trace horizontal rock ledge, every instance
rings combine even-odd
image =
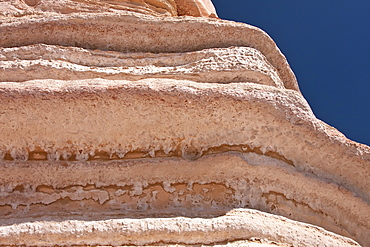
[[[235,47],[206,49],[199,51],[179,53],[129,53],[95,50],[72,47],[64,47],[51,45],[38,44],[34,45],[11,48],[0,48],[0,81],[4,82],[8,81],[17,82],[39,79],[74,80],[101,78],[108,79],[140,80],[148,77],[190,80],[198,82],[217,83],[246,82],[275,86],[279,88],[285,88],[276,70],[258,50],[248,47]]]
[[[368,189],[370,185],[369,161],[370,151],[368,147],[350,141],[337,131],[315,118],[303,97],[295,91],[248,83],[213,84],[165,79],[150,79],[135,81],[122,81],[96,79],[75,81],[39,80],[22,83],[0,83],[0,102],[3,108],[0,115],[2,139],[1,153],[2,159],[7,152],[15,160],[27,160],[29,153],[35,151],[37,147],[47,154],[50,160],[56,160],[78,154],[78,160],[86,160],[97,151],[121,155],[137,150],[148,153],[153,158],[158,151],[167,154],[179,150],[191,160],[200,156],[208,149],[223,146],[246,145],[252,149],[259,148],[263,154],[273,152],[292,162],[296,169],[342,186],[358,195],[366,201],[370,201]],[[362,176],[362,180],[357,180],[358,174]]]
[[[80,221],[76,220],[62,221],[47,221],[36,223],[26,223],[0,227],[0,243],[4,244],[35,245],[52,246],[56,244],[73,245],[118,245],[183,244],[187,245],[202,244],[215,244],[227,241],[232,245],[235,240],[252,240],[257,236],[266,240],[274,245],[308,246],[307,247],[319,246],[323,243],[329,247],[339,247],[360,246],[356,242],[314,226],[293,221],[285,218],[264,213],[253,210],[236,210],[223,217],[209,219],[193,218],[181,218],[121,219],[101,221]]]
[[[210,48],[224,48],[234,46],[244,46],[254,48],[261,52],[278,72],[286,88],[299,91],[297,81],[284,56],[270,37],[260,29],[246,24],[229,21],[214,19],[188,17],[168,18],[159,18],[127,12],[126,14],[100,13],[61,15],[56,14],[36,16],[12,19],[5,19],[0,25],[0,32],[3,36],[0,40],[0,47],[15,47],[42,43],[52,45],[73,46],[91,49],[109,50],[127,52],[152,52],[156,53],[171,52],[183,52],[200,50]]]
[[[40,161],[19,162],[15,161],[1,163],[0,171],[4,178],[0,183],[0,188],[2,199],[0,203],[1,223],[5,225],[31,221],[41,221],[55,219],[71,220],[75,219],[92,220],[128,217],[136,217],[140,218],[185,216],[190,217],[215,217],[235,208],[252,208],[288,217],[303,222],[308,222],[344,236],[352,237],[361,243],[368,241],[367,231],[370,227],[369,205],[349,191],[334,183],[329,183],[299,171],[283,161],[262,155],[251,153],[228,152],[228,153],[206,156],[191,162],[178,158],[155,158],[113,161],[69,162],[65,161],[54,162]]]

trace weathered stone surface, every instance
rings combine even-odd
[[[124,243],[134,245],[144,245],[162,243],[167,243],[188,245],[221,243],[228,239],[231,246],[255,246],[247,244],[253,242],[265,242],[264,246],[322,246],[322,242],[327,246],[358,246],[354,241],[336,235],[319,228],[305,224],[292,221],[285,218],[251,210],[238,210],[221,217],[207,219],[187,218],[182,217],[170,219],[166,218],[138,219],[115,219],[96,221],[81,221],[77,220],[30,223],[24,223],[3,227],[0,239],[5,244],[53,245],[56,241],[62,245],[111,245],[116,246]],[[269,239],[269,241],[259,241],[252,237],[257,236]],[[250,239],[241,243],[240,239]]]
[[[211,18],[189,17],[176,15],[215,16],[213,5],[208,1],[14,1],[0,1],[0,134],[0,244],[39,245],[180,245],[201,244],[247,246],[359,246],[351,238],[368,247],[370,240],[370,148],[349,140],[339,132],[316,118],[300,92],[295,77],[286,60],[270,37],[262,31],[249,25]]]
[[[285,88],[276,69],[269,63],[263,54],[254,48],[246,47],[234,47],[206,49],[199,51],[180,53],[124,53],[120,52],[89,50],[81,48],[37,44],[37,45],[1,49],[0,65],[3,69],[0,73],[1,82],[12,81],[19,82],[37,79],[59,79],[70,80],[99,78],[112,79],[140,80],[148,77],[155,78],[169,78],[212,83],[250,82]]]
[[[28,15],[51,13],[69,14],[73,13],[104,12],[113,12],[130,11],[157,16],[182,16],[184,15],[200,17],[217,17],[216,11],[211,1],[209,0],[103,0],[99,1],[73,0],[1,0],[0,3],[0,16],[14,17]]]
[[[15,18],[4,18],[0,28],[2,35],[0,42],[0,47],[18,47],[42,43],[50,45],[75,46],[87,49],[94,49],[124,52],[179,53],[213,48],[248,47],[258,50],[277,71],[286,88],[299,91],[296,79],[285,58],[273,41],[268,35],[258,28],[245,24],[215,19],[186,17],[174,18],[158,18],[146,15],[142,15],[131,12],[119,13],[105,13],[77,13],[69,15],[57,14]]]

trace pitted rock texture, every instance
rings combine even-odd
[[[204,244],[222,246],[357,246],[370,246],[370,148],[349,140],[339,132],[316,118],[300,92],[295,77],[283,55],[269,36],[257,28],[244,24],[204,17],[215,17],[215,11],[210,1],[189,0],[121,1],[19,1],[0,1],[0,175],[0,245],[185,245]]]
[[[98,1],[80,0],[60,0],[56,1],[52,0],[2,0],[0,3],[0,16],[13,17],[28,15],[38,15],[46,13],[58,13],[62,14],[98,12],[111,12],[132,11],[149,15],[160,16],[185,16],[183,15],[201,17],[217,17],[216,11],[211,1],[209,0],[102,0]]]

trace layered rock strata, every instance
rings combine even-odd
[[[300,92],[294,75],[284,57],[271,39],[262,31],[249,25],[211,18],[179,17],[165,17],[185,14],[209,16],[213,6],[205,1],[143,1],[132,9],[116,8],[135,1],[67,1],[80,7],[66,14],[47,1],[37,2],[0,2],[2,13],[0,29],[0,168],[2,176],[0,183],[0,244],[39,245],[183,245],[200,244],[250,246],[288,245],[299,246],[356,246],[370,246],[370,147],[349,140],[336,130],[317,119]],[[148,11],[149,6],[169,3],[177,12]],[[19,16],[13,13],[19,3],[34,9]],[[195,4],[200,12],[209,14],[196,14],[188,4]],[[99,6],[83,12],[82,6]],[[138,13],[145,7],[146,15]]]

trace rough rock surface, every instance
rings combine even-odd
[[[132,1],[19,1],[0,1],[0,175],[0,245],[182,245],[205,244],[219,246],[356,246],[370,246],[370,147],[349,140],[339,132],[316,118],[300,92],[295,77],[286,60],[271,38],[261,30],[245,24],[204,17],[215,17],[215,10],[209,1],[152,0]]]
[[[46,13],[58,13],[62,14],[98,12],[113,12],[130,11],[157,16],[184,16],[184,15],[200,17],[217,17],[216,11],[211,1],[212,0],[101,0],[99,1],[93,0],[21,0],[0,0],[0,16],[15,17],[30,15],[42,15]]]

